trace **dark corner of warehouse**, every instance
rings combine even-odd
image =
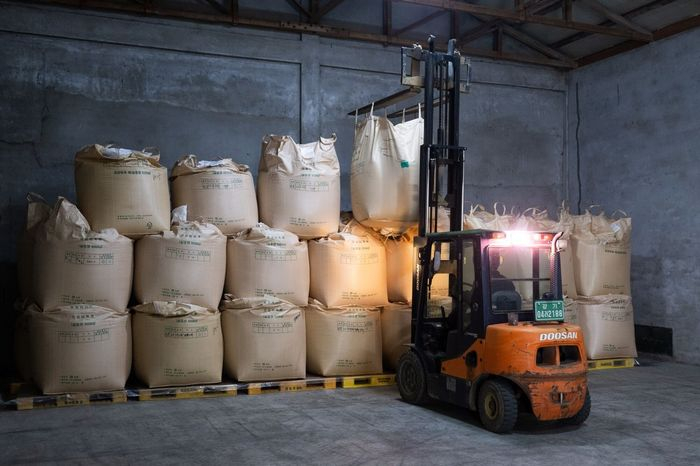
[[[700,447],[691,441],[700,425],[700,316],[695,289],[700,280],[698,193],[700,133],[700,3],[681,0],[262,0],[30,0],[0,0],[0,306],[0,447],[7,462],[189,463],[235,461],[245,464],[439,463],[558,464],[563,455],[581,463],[700,464]],[[668,404],[685,407],[669,415]]]

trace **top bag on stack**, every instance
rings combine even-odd
[[[248,166],[236,163],[229,159],[213,161],[199,161],[195,155],[187,155],[177,161],[171,172],[173,202],[175,206],[187,205],[189,217],[194,219],[201,218],[206,222],[215,225],[226,235],[232,235],[254,226],[258,220],[258,209],[253,178]]]
[[[402,233],[418,222],[419,161],[420,147],[423,142],[423,119],[419,118],[395,125],[386,117],[371,116],[355,127],[355,137],[351,168],[351,200],[354,217],[365,226],[374,228],[386,235],[393,235]]]
[[[271,227],[291,231],[303,239],[318,238],[337,231],[340,212],[340,168],[334,145],[336,140],[335,135],[331,138],[321,138],[316,142],[305,144],[297,144],[290,136],[280,136],[270,135],[263,138],[258,180],[258,194],[260,221]]]
[[[170,217],[170,204],[167,174],[167,169],[159,164],[159,155],[141,151],[97,145],[83,147],[75,156],[75,177],[78,206],[94,230],[113,228],[125,235],[135,235],[154,234],[169,229]]]

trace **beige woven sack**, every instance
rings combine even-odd
[[[634,317],[631,297],[623,295],[606,295],[586,298],[580,298],[576,300],[577,310],[577,324],[582,328],[586,350],[589,359],[602,359],[624,357],[637,357],[635,340]]]
[[[131,293],[133,258],[133,244],[131,239],[121,235],[114,229],[107,229],[97,232],[91,230],[90,226],[75,205],[60,196],[46,220],[38,227],[34,237],[33,254],[33,298],[42,309],[52,309],[59,306],[84,303],[97,305],[117,310],[126,310]]]
[[[394,370],[398,368],[398,360],[404,352],[408,351],[411,340],[411,327],[412,309],[410,305],[406,304],[393,304],[382,308],[381,313],[382,344],[383,362],[384,368]]]
[[[292,379],[303,379],[306,375],[306,328],[303,308],[271,296],[251,298],[236,299],[226,294],[221,305],[225,352],[224,364],[227,374],[239,381],[258,381]]]
[[[258,194],[260,221],[272,227],[291,231],[303,239],[318,238],[337,231],[340,212],[340,168],[335,149],[335,135],[331,138],[321,138],[316,142],[298,145],[290,136],[280,136],[270,135],[263,138],[258,178]]]
[[[353,213],[356,219],[366,226],[380,230],[385,235],[401,233],[418,223],[419,160],[420,154],[420,147],[423,142],[423,119],[419,118],[394,125],[388,118],[371,115],[355,127],[354,149],[351,164],[351,200]]]
[[[186,212],[179,208],[174,211],[172,231],[166,231],[158,235],[145,236],[137,240],[135,248],[134,292],[138,303],[146,303],[154,301],[175,301],[216,309],[222,296],[226,270],[226,237],[212,224],[186,221]]]
[[[229,158],[213,161],[199,161],[195,155],[187,155],[177,161],[172,170],[171,177],[173,204],[176,206],[187,205],[190,219],[200,219],[216,226],[226,235],[231,235],[252,227],[258,222],[258,209],[253,177],[247,165],[235,163]]]
[[[18,301],[15,306],[16,310],[18,314],[15,321],[13,344],[14,360],[17,371],[21,379],[25,381],[31,381],[31,357],[30,330],[29,326],[31,313],[27,311],[28,302]]]
[[[31,351],[31,371],[33,380],[44,394],[51,394],[72,392],[102,391],[123,389],[131,369],[131,327],[130,316],[127,311],[117,311],[94,305],[80,304],[81,305],[64,306],[42,311],[35,305],[28,309],[29,328]]]
[[[270,295],[289,301],[297,305],[304,306],[308,303],[310,277],[308,247],[306,241],[300,241],[295,234],[282,230],[270,228],[264,224],[260,223],[252,228],[240,233],[234,238],[228,240],[227,253],[226,292],[238,297],[259,297]]]
[[[136,376],[150,387],[173,386],[215,383],[221,382],[223,362],[223,341],[219,311],[189,304],[156,301],[152,303],[136,306],[133,318],[133,337],[134,369]]]
[[[159,155],[141,151],[96,145],[83,147],[75,156],[75,177],[78,206],[95,230],[114,228],[124,235],[139,235],[157,233],[169,229],[170,200],[168,186],[167,169],[159,164]]]
[[[382,373],[382,349],[380,312],[378,308],[350,306],[326,308],[317,301],[311,301],[306,310],[307,354],[307,368],[310,373],[327,376],[374,374]]]
[[[51,208],[41,195],[33,193],[28,193],[27,198],[27,215],[25,227],[19,238],[17,248],[17,272],[20,295],[23,298],[31,298],[33,295],[32,289],[33,273],[33,255],[35,238],[34,237],[38,228],[49,216]]]
[[[407,235],[397,237],[387,238],[384,244],[386,249],[387,271],[387,291],[389,302],[412,302],[412,286],[414,251],[413,240]]]

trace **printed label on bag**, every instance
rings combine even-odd
[[[66,251],[64,255],[64,262],[69,264],[80,265],[114,265],[114,253],[90,253],[84,252]]]
[[[240,190],[243,186],[243,179],[239,177],[225,177],[219,176],[217,177],[204,177],[200,178],[200,184],[199,189],[204,190]],[[227,172],[218,172],[223,174],[227,174]],[[215,171],[213,175],[218,174]]]
[[[297,251],[287,251],[265,250],[256,250],[255,253],[255,259],[261,261],[297,261]]]
[[[338,321],[337,324],[337,331],[345,333],[364,333],[371,332],[374,326],[373,322],[369,321],[361,322],[363,321]]]
[[[165,257],[171,259],[188,261],[197,262],[211,262],[211,252],[209,251],[196,250],[181,248],[167,247],[165,253]]]
[[[196,338],[205,338],[209,336],[208,330],[209,330],[207,326],[189,327],[184,327],[168,326],[164,328],[164,337],[167,338],[195,339]]]
[[[328,192],[330,189],[330,183],[327,181],[313,180],[309,180],[301,179],[295,178],[297,179],[289,179],[289,188],[296,191],[315,192]]]
[[[262,334],[280,334],[291,333],[293,330],[294,322],[290,321],[283,322],[263,321],[251,321],[252,329],[253,333]]]
[[[99,330],[81,331],[61,331],[57,332],[59,341],[61,343],[69,343],[73,344],[88,343],[96,343],[110,340],[110,329],[97,329]]]
[[[379,262],[379,254],[375,252],[376,253],[354,254],[351,253],[347,254],[340,254],[340,263],[347,265],[360,265],[375,264]]]

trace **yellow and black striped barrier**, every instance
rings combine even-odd
[[[70,393],[57,395],[34,395],[35,389],[31,384],[12,384],[11,398],[4,403],[5,407],[21,410],[102,404],[160,400],[201,398],[287,392],[295,392],[344,388],[359,388],[385,386],[395,384],[395,374],[383,374],[379,375],[330,377],[310,377],[305,379],[251,383],[226,383],[180,387],[147,388],[129,387],[123,390],[100,392]]]
[[[597,370],[615,369],[622,368],[630,368],[635,366],[635,364],[638,364],[634,358],[615,358],[611,359],[588,360],[588,371]]]

